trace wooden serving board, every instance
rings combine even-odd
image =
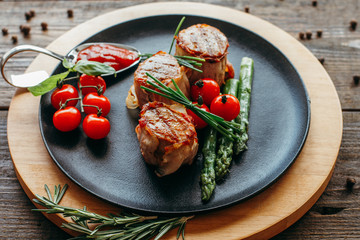
[[[269,238],[279,233],[291,225],[307,212],[320,196],[330,180],[337,157],[340,146],[342,134],[342,115],[340,103],[332,81],[318,60],[300,43],[286,32],[267,22],[249,14],[219,6],[198,3],[176,2],[163,2],[146,4],[117,10],[100,16],[84,23],[69,31],[49,45],[49,49],[61,54],[65,54],[76,45],[102,29],[136,18],[165,14],[190,14],[206,16],[215,16],[220,19],[231,22],[256,33],[271,43],[287,56],[295,67],[306,85],[311,101],[311,119],[309,133],[304,147],[294,163],[278,181],[265,191],[246,201],[234,206],[207,214],[197,216],[188,223],[186,231],[187,239],[244,239],[264,239]],[[80,208],[86,205],[89,210],[102,214],[122,210],[115,206],[107,203],[85,191],[65,176],[52,160],[45,147],[39,129],[38,113],[40,97],[33,97],[27,90],[18,89],[11,102],[8,118],[8,139],[10,151],[17,177],[29,198],[33,199],[35,194],[45,195],[44,184],[51,186],[59,184],[63,185],[67,183],[69,188],[61,204],[65,206]],[[50,74],[59,62],[44,55],[39,55],[28,68],[27,72],[39,70],[45,70]],[[45,215],[58,226],[70,220],[59,215]],[[167,235],[165,239],[175,239],[175,231]]]

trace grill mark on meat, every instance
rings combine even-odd
[[[138,77],[138,79],[143,81],[142,85],[149,85],[145,82],[150,78],[146,75],[147,71],[149,73],[154,77],[161,81],[171,78],[175,78],[179,77],[180,71],[180,67],[175,58],[173,58],[164,54],[160,55],[162,56],[157,56],[155,55],[152,59],[150,58],[141,65],[136,74]]]
[[[221,40],[220,35],[216,34],[213,36],[215,37],[215,41],[214,41],[217,46],[218,50],[219,49],[227,48],[226,49],[228,48],[225,46],[220,46],[220,43],[224,42],[224,39],[222,39]]]
[[[160,108],[155,108],[147,110],[143,116],[146,120],[147,128],[157,137],[168,141],[173,143],[178,142],[187,142],[189,137],[187,121],[182,117],[179,116],[179,114],[174,114],[174,112],[168,108],[164,107],[158,107]]]
[[[193,48],[195,52],[199,52],[198,41],[199,38],[196,36],[194,32],[190,32],[190,42],[193,44]]]
[[[211,46],[210,47],[209,37],[210,37],[205,29],[206,28],[200,28],[200,35],[204,35],[198,37],[204,39],[203,44],[199,50],[205,53],[210,56],[216,55],[215,54],[215,47]],[[199,42],[201,42],[200,40]]]
[[[170,108],[171,107],[161,102],[151,102],[144,105],[140,113],[140,118],[138,126],[135,129],[140,145],[140,149],[145,161],[149,164],[157,166],[155,172],[159,177],[174,173],[182,164],[192,164],[194,158],[198,149],[198,142],[196,130],[191,117],[187,115]]]
[[[171,104],[172,101],[156,94],[147,92],[140,87],[145,86],[149,88],[154,89],[151,85],[147,84],[147,80],[151,80],[152,79],[145,74],[148,73],[166,85],[170,87],[175,90],[171,80],[172,78],[176,82],[180,89],[185,95],[185,96],[189,97],[190,93],[190,84],[188,79],[184,71],[184,67],[181,67],[173,56],[162,51],[158,52],[140,64],[134,74],[134,87],[135,91],[138,101],[140,108],[146,103],[152,101],[159,101]]]
[[[220,86],[224,83],[227,58],[229,44],[227,38],[221,31],[216,28],[206,24],[198,24],[189,27],[179,32],[178,36],[176,38],[177,42],[176,47],[176,55],[185,56],[193,56],[202,58],[206,60],[200,68],[203,72],[201,73],[188,68],[186,74],[191,84],[202,78],[213,78]]]
[[[216,28],[205,24],[198,24],[190,27],[179,32],[177,39],[177,44],[181,46],[185,50],[193,55],[209,59],[213,58],[214,61],[217,58],[221,58],[226,54],[228,46],[228,42],[226,36]]]

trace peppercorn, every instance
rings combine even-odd
[[[24,25],[21,25],[19,26],[20,32],[22,32],[23,26]]]
[[[298,34],[300,39],[303,40],[305,39],[305,33],[303,32],[299,32],[299,34]]]
[[[67,12],[67,14],[68,18],[72,18],[73,16],[73,10],[72,9],[68,9]]]
[[[2,28],[2,32],[3,36],[9,35],[8,34],[8,29],[6,28]]]
[[[31,18],[32,17],[30,12],[25,12],[25,18],[28,22]]]
[[[35,15],[35,9],[34,11],[33,9],[29,11],[31,18],[35,17],[36,13]]]
[[[249,13],[250,11],[250,10],[249,6],[245,6],[244,8],[244,12]]]
[[[346,180],[346,185],[348,189],[352,189],[355,184],[356,184],[356,180],[353,178],[348,177]]]
[[[360,80],[360,76],[358,75],[354,75],[353,78],[354,84],[357,85],[359,84]]]
[[[13,35],[11,38],[12,43],[15,44],[18,42],[18,39],[16,35]]]
[[[321,64],[324,64],[325,61],[324,57],[319,57],[318,59]]]
[[[312,2],[312,6],[315,7],[317,6],[317,0],[313,0]]]
[[[317,32],[316,33],[318,38],[321,38],[322,36],[322,32],[323,34],[322,30],[317,30]]]
[[[42,31],[47,31],[48,29],[48,24],[45,22],[41,22],[41,25]]]
[[[351,30],[356,30],[357,25],[357,21],[354,19],[353,18],[350,22],[350,26]]]
[[[31,29],[30,25],[22,25],[21,32],[25,35],[23,36],[28,36],[30,33]]]
[[[306,34],[306,38],[309,40],[310,40],[312,36],[312,32],[310,31],[308,31],[304,34]]]

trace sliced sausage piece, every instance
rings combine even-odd
[[[141,86],[145,86],[150,88],[154,88],[145,82],[148,80],[152,79],[145,74],[148,73],[159,80],[166,85],[176,90],[175,85],[174,87],[171,79],[173,79],[179,87],[182,92],[188,97],[190,96],[190,86],[189,81],[185,73],[185,68],[179,65],[177,61],[173,56],[166,53],[162,51],[160,51],[140,64],[134,74],[134,85],[135,91],[138,101],[140,108],[145,104],[152,101],[158,101],[163,102],[169,104],[173,104],[174,102],[166,98],[153,93],[148,92],[141,88]]]
[[[192,56],[202,58],[206,60],[201,67],[202,73],[187,68],[187,75],[191,84],[202,78],[211,78],[216,80],[220,86],[224,83],[227,60],[228,49],[229,45],[227,37],[218,29],[206,24],[197,24],[180,31],[177,37],[176,52],[175,54],[181,56]]]
[[[144,105],[140,113],[140,118],[139,123],[135,130],[139,141],[141,152],[146,162],[151,165],[157,166],[155,173],[160,177],[173,173],[179,169],[181,165],[187,164],[191,165],[198,149],[198,138],[192,118],[188,115],[177,111],[173,109],[168,105],[161,102],[151,102]]]

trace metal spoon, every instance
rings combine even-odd
[[[113,45],[113,46],[133,51],[137,53],[139,57],[139,59],[129,66],[119,70],[115,73],[119,73],[128,69],[134,66],[139,63],[141,59],[140,55],[141,55],[140,51],[135,48],[131,46],[121,44],[113,43],[99,42],[97,43],[87,43],[77,46],[70,51],[67,55],[63,56],[47,49],[36,46],[30,45],[20,45],[15,47],[11,49],[2,56],[0,63],[1,73],[6,82],[15,87],[24,88],[35,86],[49,77],[45,71],[40,71],[26,74],[18,75],[11,75],[10,79],[6,76],[4,68],[8,60],[13,56],[18,53],[26,51],[32,51],[42,53],[55,58],[62,61],[66,58],[70,62],[75,64],[76,63],[79,52],[84,49],[93,45],[106,44]],[[112,74],[105,74],[101,76],[107,76]]]

